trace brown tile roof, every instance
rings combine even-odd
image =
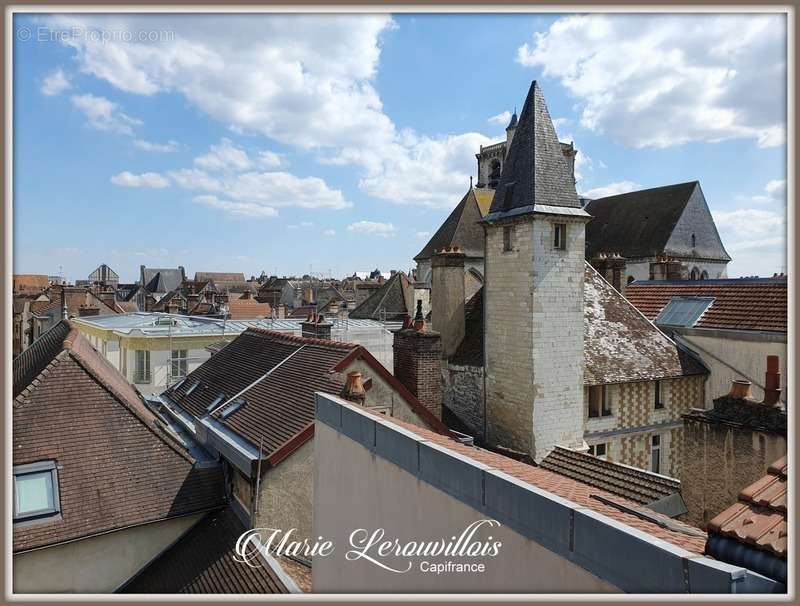
[[[783,559],[787,559],[787,497],[787,485],[788,469],[787,458],[783,457],[769,466],[767,475],[741,491],[738,502],[719,514],[708,523],[709,535],[715,534],[728,537],[759,550],[767,551]]]
[[[49,285],[49,279],[47,275],[27,274],[13,274],[12,283],[13,281],[13,294],[34,294],[46,290]]]
[[[344,384],[347,365],[360,358],[391,385],[399,396],[430,426],[440,431],[447,431],[446,427],[436,418],[360,345],[288,335],[284,333],[255,328],[249,328],[187,376],[185,380],[169,388],[162,394],[198,419],[208,414],[210,405],[215,419],[257,447],[263,442],[263,455],[270,464],[277,464],[292,445],[298,446],[313,435],[315,408],[314,391],[339,395]],[[223,418],[222,413],[234,404],[221,406],[240,393],[247,403]]]
[[[292,319],[306,319],[311,313],[316,311],[317,305],[304,305],[293,309],[289,314],[288,317]]]
[[[228,319],[234,320],[255,319],[267,318],[271,316],[271,305],[268,303],[259,303],[256,299],[249,297],[241,297],[237,298],[231,298],[228,303],[229,308]]]
[[[62,321],[14,360],[15,398],[13,406],[13,462],[17,465],[52,459],[57,462],[61,517],[14,529],[13,546],[15,552],[81,538],[100,533],[219,507],[224,495],[220,467],[196,468],[193,459],[164,432],[132,386],[67,322]],[[33,369],[41,369],[34,379],[30,379]]]
[[[234,512],[228,507],[209,514],[185,534],[178,542],[168,549],[123,588],[121,593],[179,593],[202,594],[263,594],[288,593],[287,589],[274,570],[263,559],[259,568],[235,560],[237,540],[246,529]]]
[[[639,503],[617,496],[612,493],[543,468],[524,463],[490,451],[461,443],[450,437],[381,415],[381,420],[392,423],[404,428],[426,440],[510,475],[531,485],[550,492],[565,499],[662,540],[696,554],[703,554],[706,535],[695,528],[654,512],[647,512],[656,523],[595,499],[595,495],[627,508],[641,510]]]
[[[69,317],[78,316],[81,308],[88,306],[98,306],[101,315],[107,315],[111,313],[118,313],[116,306],[106,304],[87,288],[83,287],[67,287],[55,285],[49,288],[47,292],[50,301],[33,302],[30,310],[37,315],[44,315],[56,311],[59,315],[62,307],[62,290],[65,294]]]
[[[787,279],[730,279],[695,281],[638,281],[626,286],[625,297],[649,319],[654,321],[660,312],[673,297],[714,297],[715,301],[694,326],[698,328],[711,328],[764,331],[787,333]]]
[[[194,280],[196,282],[206,282],[210,281],[217,282],[245,282],[246,278],[242,272],[196,272]]]
[[[610,461],[562,447],[557,446],[541,462],[541,467],[587,484],[601,488],[616,495],[621,496],[641,504],[646,505],[680,492],[680,481]]]

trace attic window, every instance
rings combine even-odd
[[[237,398],[233,403],[226,407],[220,414],[220,419],[225,419],[241,408],[246,405],[247,401],[243,398]]]
[[[711,306],[715,299],[712,297],[673,297],[670,301],[661,311],[656,318],[655,323],[661,326],[686,327],[692,327],[707,310]]]
[[[14,480],[13,491],[13,522],[52,517],[60,512],[57,469],[55,461],[43,461],[35,463],[14,466],[13,471]]]
[[[207,413],[213,410],[223,402],[225,398],[224,394],[220,393],[206,408]]]

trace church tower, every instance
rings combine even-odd
[[[590,217],[580,206],[573,179],[538,84],[533,82],[519,117],[489,213],[483,220],[485,239],[484,330],[485,355],[486,441],[491,446],[502,446],[528,453],[538,462],[556,446],[583,447],[584,302],[585,226]]]

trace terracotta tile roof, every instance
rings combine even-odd
[[[27,274],[13,274],[12,280],[13,284],[13,294],[34,294],[46,290],[49,285],[49,279],[47,275]]]
[[[205,282],[212,281],[216,283],[219,282],[245,282],[246,278],[242,272],[196,272],[194,280],[196,282]]]
[[[541,462],[541,467],[587,484],[601,488],[613,494],[624,497],[643,505],[647,505],[680,492],[680,482],[675,479],[612,462],[584,453],[556,446]]]
[[[228,303],[228,319],[234,320],[255,319],[267,318],[271,316],[271,305],[268,303],[260,303],[255,299],[251,297],[240,297],[238,298],[231,298]]]
[[[627,508],[641,510],[639,503],[615,495],[609,492],[543,468],[527,464],[484,449],[463,444],[450,437],[400,421],[395,418],[387,418],[381,415],[382,420],[402,427],[426,440],[445,447],[461,455],[466,456],[495,469],[501,471],[541,489],[545,490],[652,536],[696,554],[702,554],[705,543],[705,534],[695,528],[654,512],[647,511],[658,524],[593,498],[595,495]]]
[[[122,589],[121,593],[252,594],[288,593],[287,589],[274,570],[263,559],[259,568],[235,560],[236,554],[235,548],[237,540],[246,529],[234,512],[229,508],[210,513],[193,527],[175,544],[169,548]]]
[[[695,281],[638,281],[626,286],[625,297],[653,322],[660,312],[673,297],[714,297],[715,301],[696,323],[694,327],[763,331],[787,333],[787,279],[730,279]]]
[[[118,313],[116,306],[107,304],[85,287],[67,287],[55,285],[48,289],[47,294],[49,301],[34,302],[31,306],[32,312],[38,315],[43,315],[54,312],[59,315],[62,308],[62,291],[64,291],[69,317],[78,317],[81,307],[94,306],[99,307],[101,315],[107,315],[111,313]]]
[[[224,497],[221,469],[217,466],[208,468],[195,467],[193,459],[163,431],[132,386],[67,322],[60,322],[14,361],[15,397],[13,408],[13,460],[16,465],[51,459],[57,462],[61,517],[14,529],[13,543],[15,552],[81,538],[100,533],[219,507]],[[30,378],[33,369],[41,369],[34,379]]]
[[[787,559],[787,497],[788,467],[787,458],[783,457],[769,466],[767,475],[741,491],[738,502],[719,514],[708,523],[708,535],[719,535],[731,538],[738,542],[760,550],[769,552],[783,559]]]

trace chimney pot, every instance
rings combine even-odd
[[[751,399],[751,382],[746,380],[733,380],[731,384],[731,388],[728,396],[739,399]]]
[[[355,403],[363,405],[366,397],[366,391],[364,385],[362,376],[360,372],[349,372],[347,375],[346,383],[340,395],[345,399]]]
[[[773,406],[778,405],[781,393],[780,382],[779,357],[776,355],[767,355],[767,369],[765,379],[764,399],[763,404],[766,406]]]

